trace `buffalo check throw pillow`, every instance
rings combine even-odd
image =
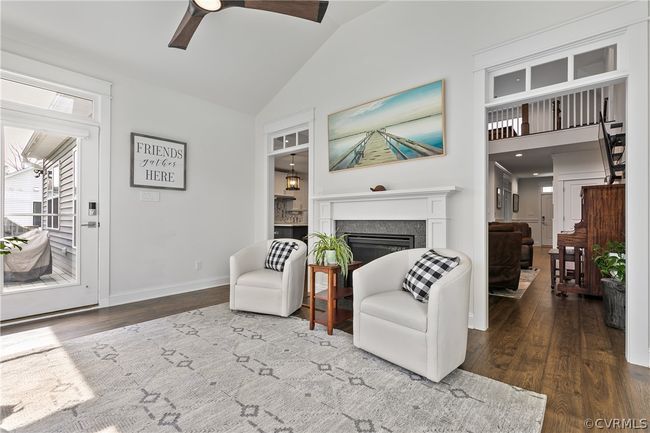
[[[452,258],[443,256],[438,254],[433,250],[429,250],[416,262],[407,274],[403,283],[403,290],[410,292],[416,300],[424,303],[428,302],[429,292],[432,285],[446,274],[456,267],[460,263],[460,259],[457,257]]]
[[[281,272],[283,272],[285,265],[285,263],[293,251],[297,249],[298,245],[294,242],[273,241],[268,252],[265,262],[265,268]]]

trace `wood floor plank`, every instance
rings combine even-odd
[[[467,354],[463,369],[517,386],[543,393],[548,396],[543,433],[576,433],[584,431],[584,418],[650,418],[650,369],[628,364],[625,360],[625,332],[606,327],[603,320],[602,301],[571,294],[567,298],[555,296],[550,290],[549,260],[546,249],[535,248],[534,263],[541,271],[520,300],[489,296],[490,329],[485,332],[470,330]],[[223,286],[205,290],[21,324],[4,326],[0,331],[3,336],[14,334],[18,339],[24,331],[49,328],[61,341],[207,306],[228,302],[229,286]],[[352,320],[339,324],[338,329],[352,333]],[[302,308],[295,315],[307,318],[308,309]]]

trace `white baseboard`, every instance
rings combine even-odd
[[[152,288],[120,294],[110,295],[108,305],[112,306],[141,301],[167,296],[200,290],[223,285],[229,284],[229,275],[220,277],[194,281],[166,286]]]

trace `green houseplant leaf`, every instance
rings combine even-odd
[[[593,246],[593,261],[600,271],[603,277],[608,277],[624,283],[625,279],[626,260],[625,253],[625,243],[613,241],[608,241],[605,247],[597,244]]]
[[[7,255],[12,253],[15,249],[22,250],[22,245],[27,243],[28,241],[24,239],[17,237],[9,237],[5,238],[0,238],[0,255]]]
[[[344,277],[347,277],[349,264],[353,261],[353,256],[352,252],[346,241],[347,234],[338,236],[334,235],[330,235],[320,232],[314,232],[308,236],[316,240],[309,254],[313,254],[316,262],[321,265],[325,263],[325,255],[327,250],[335,251],[338,265],[341,267],[341,271]]]

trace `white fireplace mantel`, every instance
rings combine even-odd
[[[447,200],[449,195],[462,189],[456,186],[443,186],[427,188],[392,190],[377,192],[342,193],[316,196],[312,198],[316,203],[315,209],[318,214],[314,216],[320,231],[329,234],[335,233],[336,220],[426,220],[426,244],[427,248],[439,247],[444,249],[447,245],[447,227],[448,223],[447,208]]]

